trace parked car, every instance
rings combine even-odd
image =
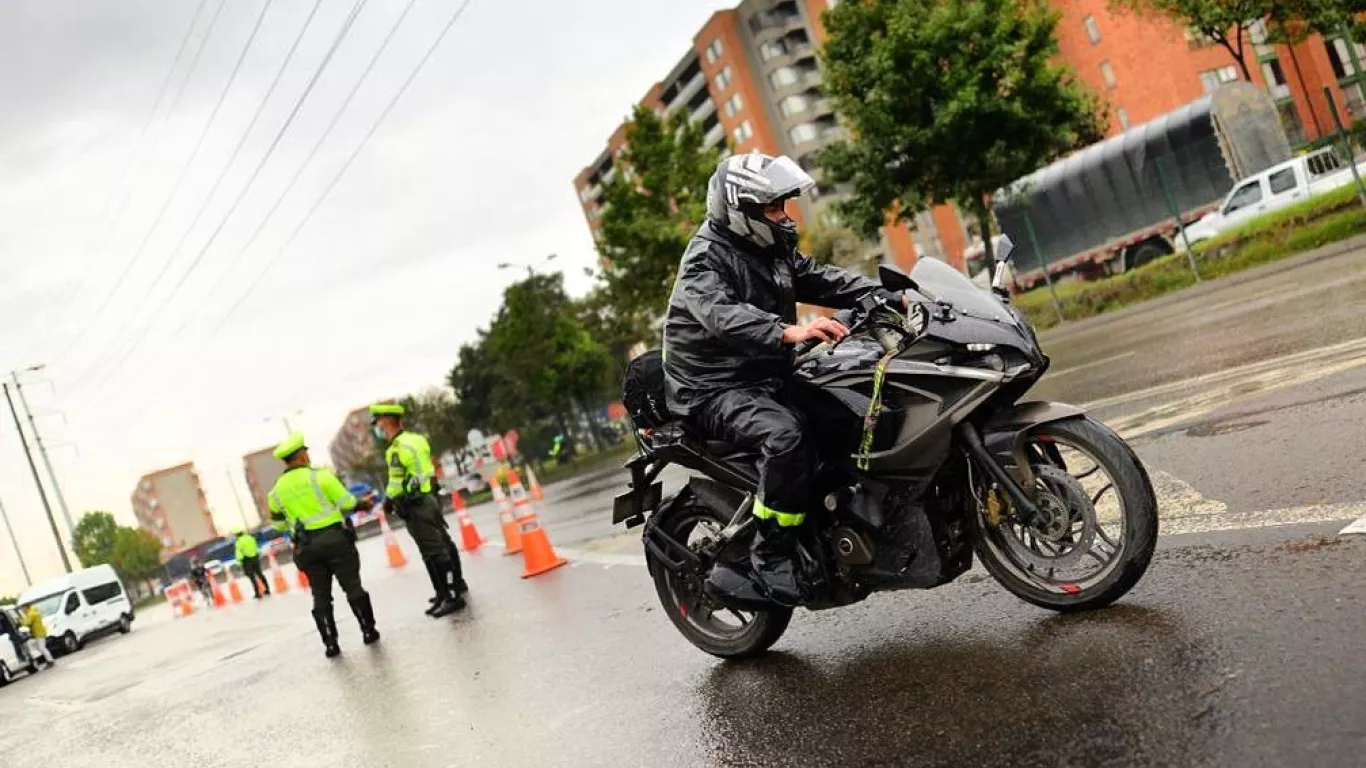
[[[470,496],[490,490],[491,486],[488,480],[481,474],[477,472],[466,474],[462,479],[462,483],[465,490]]]
[[[22,672],[33,674],[38,671],[38,663],[32,655],[22,661],[12,639],[16,634],[22,643],[30,639],[29,630],[20,626],[21,620],[17,612],[11,607],[0,607],[0,687],[6,685],[16,676]]]
[[[1354,183],[1354,176],[1349,163],[1341,160],[1333,148],[1329,147],[1285,162],[1247,178],[1235,186],[1218,208],[1187,228],[1187,236],[1192,244],[1213,238],[1239,227],[1260,216],[1289,207],[1310,198]]]
[[[55,655],[70,653],[80,649],[90,639],[114,631],[129,633],[135,618],[134,608],[126,590],[112,567],[108,565],[100,565],[70,573],[31,587],[19,595],[18,605],[21,610],[35,604],[42,614],[49,634],[48,647]]]

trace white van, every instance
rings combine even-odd
[[[21,609],[35,603],[43,616],[48,635],[48,647],[55,654],[71,653],[81,648],[87,640],[115,629],[123,634],[129,632],[134,618],[134,609],[126,591],[113,568],[108,565],[99,565],[68,574],[29,588],[20,595],[18,603]]]

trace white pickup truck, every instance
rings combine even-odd
[[[1288,207],[1310,198],[1354,183],[1352,169],[1329,147],[1284,162],[1238,182],[1218,208],[1187,228],[1186,233],[1191,244],[1217,237],[1263,215]]]

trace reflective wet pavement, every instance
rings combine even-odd
[[[1121,605],[1098,613],[1063,618],[1018,602],[977,571],[936,592],[880,595],[859,606],[820,614],[800,613],[774,653],[753,662],[719,663],[688,646],[658,609],[644,568],[583,563],[534,580],[521,581],[517,559],[486,551],[468,562],[474,594],[469,611],[443,622],[417,615],[424,592],[414,568],[390,573],[370,546],[366,562],[384,637],[377,648],[363,648],[349,616],[341,616],[343,657],[324,660],[299,590],[270,600],[139,628],[129,636],[104,639],[31,679],[21,679],[0,693],[0,720],[8,737],[0,746],[0,764],[8,766],[338,766],[564,765],[1265,766],[1358,765],[1366,737],[1360,639],[1366,632],[1359,567],[1366,550],[1361,539],[1321,543],[1322,527],[1167,538],[1148,577]]]
[[[384,640],[366,649],[343,605],[338,616],[344,655],[324,660],[301,592],[174,621],[163,608],[141,617],[132,635],[101,640],[50,670],[0,691],[0,766],[303,766],[597,765],[1215,766],[1353,766],[1366,764],[1366,699],[1360,638],[1366,637],[1361,568],[1366,541],[1333,537],[1345,521],[1296,526],[1301,520],[1333,520],[1366,512],[1358,438],[1366,409],[1366,346],[1359,308],[1366,289],[1365,251],[1204,289],[1128,313],[1066,328],[1044,338],[1057,365],[1039,395],[1099,404],[1100,413],[1130,436],[1160,486],[1165,530],[1200,530],[1252,525],[1280,527],[1165,536],[1150,573],[1120,606],[1087,615],[1060,617],[1019,602],[977,571],[938,591],[881,595],[853,608],[799,616],[773,653],[754,662],[721,663],[691,648],[660,612],[634,537],[607,525],[609,504],[623,477],[611,468],[548,488],[542,515],[557,545],[579,555],[573,566],[523,582],[520,560],[491,547],[466,560],[474,595],[467,612],[439,622],[421,616],[427,586],[418,566],[389,570],[378,538],[361,543]],[[499,538],[493,508],[474,510],[485,538]]]

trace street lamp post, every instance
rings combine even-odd
[[[72,573],[71,562],[61,538],[46,492],[41,482],[36,465],[29,450],[26,438],[22,431],[21,423],[11,395],[9,382],[0,382],[0,388],[4,393],[23,447],[25,455],[41,500],[64,567],[67,573]]]
[[[23,557],[22,552],[2,501],[0,501],[0,517],[3,521],[15,551],[16,556],[24,576],[26,582],[26,586],[32,586],[32,580]]]
[[[66,501],[57,478],[45,444],[38,429],[33,412],[27,402],[17,372],[12,372],[11,376],[21,405],[29,421],[37,449],[48,475],[53,493],[71,538],[74,544],[74,524]],[[44,365],[34,365],[24,370],[25,373],[42,371]]]

